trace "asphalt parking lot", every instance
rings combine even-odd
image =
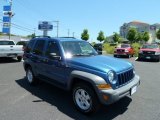
[[[74,119],[79,120],[86,120],[90,119],[95,120],[151,120],[159,120],[160,118],[160,62],[144,61],[144,62],[140,61],[136,61],[132,58],[128,60],[133,63],[136,69],[136,73],[141,76],[141,84],[137,92],[133,96],[129,96],[122,99],[116,103],[102,108],[95,114],[88,116],[86,116],[80,113],[75,109],[70,97],[70,94],[62,90],[50,85],[46,83],[41,82],[36,86],[30,86],[24,78],[25,76],[25,72],[23,69],[23,62],[17,62],[14,60],[0,60],[0,120],[70,120]],[[129,59],[123,58],[125,60]]]

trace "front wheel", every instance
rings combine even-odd
[[[131,58],[131,56],[132,55],[128,54],[128,58]]]
[[[81,112],[87,114],[97,111],[99,107],[97,107],[101,105],[99,104],[97,96],[93,89],[88,85],[87,85],[84,83],[78,83],[80,84],[76,84],[73,89],[72,93],[73,101],[77,109]]]

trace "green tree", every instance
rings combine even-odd
[[[157,39],[160,39],[160,29],[159,29],[156,34]]]
[[[36,36],[34,32],[33,34],[29,35],[27,35],[27,38],[34,38]]]
[[[127,34],[127,39],[132,43],[136,41],[136,37],[138,32],[137,31],[135,28],[130,28]]]
[[[148,32],[144,32],[143,36],[143,40],[146,42],[150,39],[149,33]]]
[[[109,38],[107,37],[105,38],[103,43],[109,43]]]
[[[87,41],[89,38],[88,30],[86,29],[84,29],[82,34],[81,35],[81,39]]]
[[[103,31],[100,31],[98,34],[97,40],[101,42],[105,40],[105,37]]]
[[[143,39],[143,33],[138,32],[136,37],[136,41],[134,42],[141,42]]]
[[[113,41],[116,43],[120,43],[121,39],[120,40],[120,35],[118,33],[114,32],[113,37]]]

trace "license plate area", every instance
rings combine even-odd
[[[151,57],[147,56],[146,59],[151,59]]]

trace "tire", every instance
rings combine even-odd
[[[18,62],[21,62],[22,61],[22,57],[18,56],[17,58]]]
[[[114,57],[117,57],[117,55],[114,55]]]
[[[29,84],[31,85],[35,85],[36,83],[37,82],[32,70],[31,67],[28,67],[26,71],[26,78]]]
[[[91,89],[90,85],[86,85],[85,83],[79,83],[75,85],[72,91],[72,95],[73,101],[77,109],[81,112],[85,114],[89,114],[95,112],[99,109],[100,105],[99,101],[96,94],[92,88]]]
[[[130,53],[128,56],[127,54],[128,58],[132,58],[131,57]]]

